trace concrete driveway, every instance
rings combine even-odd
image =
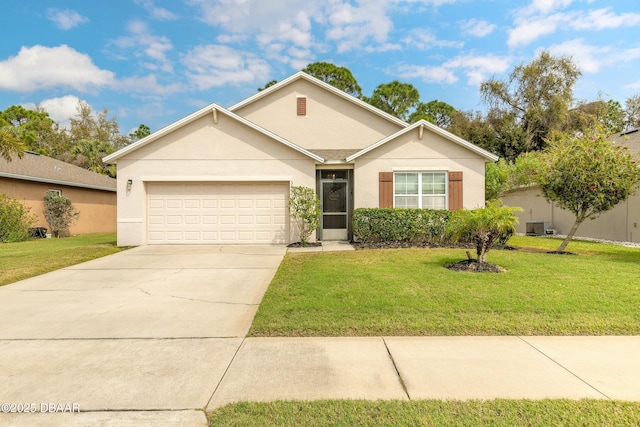
[[[158,410],[186,410],[184,425],[193,425],[194,418],[204,422],[203,413],[194,411],[206,406],[247,333],[260,301],[286,251],[286,247],[270,246],[148,246],[137,248],[5,286],[0,288],[0,397],[3,402],[35,404],[40,411],[40,404],[77,404],[81,411]],[[32,415],[14,414],[6,416],[0,415],[0,424],[35,425],[59,425],[65,415],[36,414]],[[165,424],[169,416],[175,418],[178,414],[161,412],[135,415],[141,417],[136,424]],[[100,425],[100,412],[68,418],[74,422]],[[108,420],[117,419],[117,412],[109,412]],[[175,419],[172,425],[181,425],[182,421]]]

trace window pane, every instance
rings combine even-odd
[[[422,196],[422,208],[427,209],[442,209],[440,210],[446,209],[445,202],[445,197],[439,196]]]
[[[418,173],[395,173],[395,195],[418,194]]]
[[[422,194],[435,194],[439,195],[446,194],[446,179],[445,174],[440,172],[434,173],[422,173]]]
[[[395,199],[395,207],[398,208],[418,208],[418,201],[419,201],[417,196],[396,196]]]

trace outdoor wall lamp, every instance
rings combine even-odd
[[[132,187],[132,179],[128,179],[127,182],[126,188],[127,192],[130,192]]]

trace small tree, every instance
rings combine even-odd
[[[602,127],[594,127],[580,135],[558,134],[549,141],[549,146],[542,156],[539,173],[536,174],[535,180],[540,186],[543,195],[550,203],[555,202],[560,207],[574,214],[575,221],[567,236],[556,251],[563,252],[582,222],[588,218],[594,219],[634,194],[640,178],[640,169],[632,155],[626,147],[616,146],[607,140],[607,136]]]
[[[308,239],[311,234],[320,224],[320,216],[321,212],[320,205],[320,201],[314,190],[308,187],[300,186],[294,186],[291,190],[291,195],[289,199],[289,207],[290,213],[296,225],[302,246],[306,246]]]
[[[61,231],[65,230],[70,226],[72,222],[78,218],[80,213],[75,209],[70,199],[58,193],[50,191],[46,195],[44,199],[44,216],[50,226],[51,230],[55,237],[59,237]]]
[[[29,228],[35,224],[36,220],[35,216],[29,212],[29,208],[24,205],[15,198],[10,198],[4,194],[0,194],[0,242],[12,242],[25,241],[30,237]]]
[[[513,213],[522,209],[519,208],[500,206],[495,203],[491,203],[487,207],[471,210],[463,209],[456,211],[450,220],[447,227],[450,237],[454,242],[463,241],[472,242],[476,247],[476,261],[480,264],[484,264],[488,253],[493,247],[496,242],[501,241],[505,243],[508,238],[515,233],[515,226],[518,222],[518,217]]]

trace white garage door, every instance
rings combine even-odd
[[[148,243],[153,244],[198,244],[257,243],[261,244],[288,243],[288,214],[286,205],[289,192],[289,183],[250,182],[217,182],[215,183],[149,183],[147,188],[148,200]]]

